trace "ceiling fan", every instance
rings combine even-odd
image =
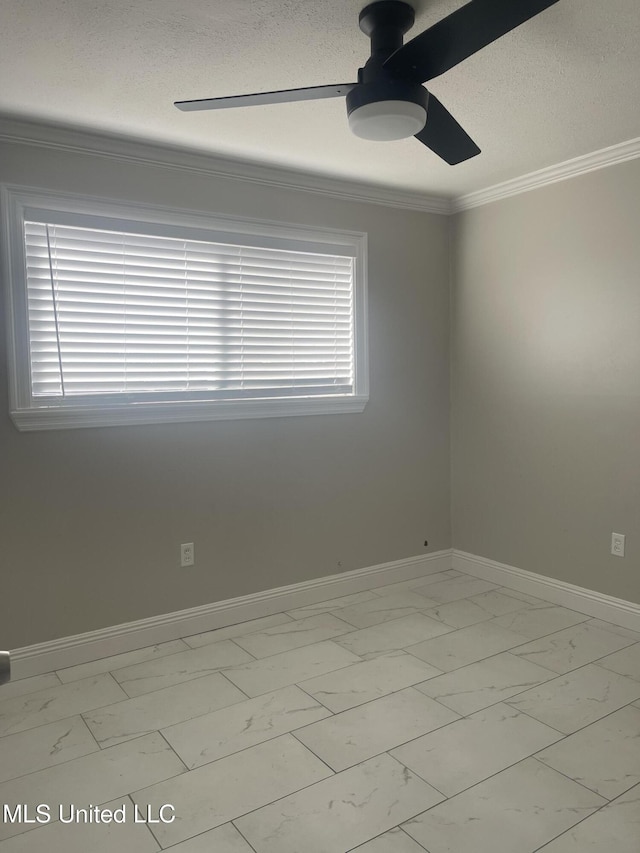
[[[480,149],[437,98],[420,85],[442,74],[486,46],[551,6],[559,0],[473,0],[403,45],[403,35],[415,24],[414,8],[400,0],[379,0],[366,6],[359,15],[359,27],[371,39],[371,55],[364,67],[359,69],[357,82],[243,95],[174,102],[175,106],[184,111],[219,109],[331,98],[346,95],[349,125],[354,134],[367,140],[386,141],[413,136],[452,166],[480,154]]]

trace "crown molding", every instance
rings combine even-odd
[[[35,122],[9,116],[0,116],[0,141],[92,155],[121,161],[162,167],[182,171],[242,181],[289,190],[308,192],[353,202],[373,204],[446,216],[484,205],[640,157],[640,137],[476,191],[452,198],[425,194],[324,176],[286,168],[210,154],[199,150],[146,141],[140,138],[119,136],[108,132],[96,132],[55,123]]]
[[[467,210],[578,176],[640,157],[640,137],[632,140],[602,149],[593,153],[575,158],[481,190],[457,197],[452,201],[451,212],[455,213]]]
[[[198,150],[146,141],[135,137],[123,137],[110,133],[100,133],[58,124],[34,122],[8,116],[0,116],[0,141],[92,155],[126,162],[139,163],[216,177],[229,178],[283,189],[310,192],[349,201],[375,204],[448,216],[452,211],[452,199],[328,177],[259,163],[209,154]]]

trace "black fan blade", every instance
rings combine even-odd
[[[181,101],[175,102],[176,107],[184,111],[189,111],[219,109],[265,105],[301,101],[332,98],[347,94],[357,83],[341,84],[293,89],[288,90],[204,99]]]
[[[472,0],[467,4],[408,42],[389,57],[384,64],[385,69],[397,75],[406,77],[420,83],[428,81],[440,75],[499,38],[559,1],[557,0]]]
[[[450,165],[455,165],[476,156],[480,153],[480,149],[437,98],[429,93],[426,124],[424,129],[414,136]]]

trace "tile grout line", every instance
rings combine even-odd
[[[318,721],[317,723],[333,718],[359,708],[363,708],[372,703],[410,689],[416,689],[418,685],[425,682],[419,682],[399,688],[382,695],[345,709],[338,711],[334,711],[326,706],[318,699],[301,686],[305,681],[291,685],[296,687],[306,694],[311,700],[316,702],[329,712],[331,716]],[[455,713],[459,713],[425,694],[420,691],[416,691],[427,698],[435,702],[446,710]],[[312,723],[301,726],[293,731],[297,731],[309,725],[315,725],[316,723]],[[464,718],[464,715],[459,715],[460,720]]]
[[[307,750],[326,766],[332,775],[325,778],[331,778],[339,773],[341,771],[336,771],[310,747],[299,739],[294,732],[300,730],[299,729],[290,731],[289,734],[303,747]],[[330,719],[329,717],[324,719]]]
[[[36,774],[59,768],[76,761],[91,757],[96,757],[104,753],[109,750],[128,744],[132,744],[136,741],[154,734],[158,734],[162,737],[161,731],[154,729],[140,734],[114,745],[103,747],[98,744],[98,749],[80,756],[77,756],[58,763],[39,768],[6,780],[0,784],[1,785],[10,782],[15,782],[19,780],[25,779]],[[176,778],[181,774],[177,774],[169,778]],[[73,719],[71,717],[62,719]],[[181,758],[181,763],[184,764]]]
[[[97,741],[85,721],[81,714],[75,714],[31,729],[23,730],[25,732],[32,732],[41,727],[72,720],[76,717],[82,719],[90,735],[96,746],[96,749],[84,754],[29,771],[9,778],[2,781],[0,785],[26,778],[36,773],[42,772],[54,768],[61,767],[71,762],[93,755],[97,755],[104,750]],[[17,735],[24,733],[22,731],[15,733]],[[6,735],[2,737],[11,737],[14,735]],[[2,738],[0,739],[1,744]]]
[[[606,657],[608,657],[633,645],[637,642],[632,640],[627,645],[621,646],[612,652],[607,652],[599,657],[591,659],[586,663],[593,663]],[[560,631],[554,632],[531,641],[532,643],[543,640],[562,632]],[[576,623],[578,624],[562,630],[570,630],[571,628],[578,627],[585,623]],[[544,667],[544,664],[540,664],[536,661],[528,661],[545,668],[550,669],[550,667]],[[618,635],[614,635],[622,639],[629,639]],[[517,650],[521,646],[517,646],[512,649]],[[544,654],[546,650],[542,650],[541,653]],[[522,645],[526,645],[529,643],[521,644]],[[561,675],[565,673],[557,673]],[[566,671],[572,671],[571,669]]]
[[[472,790],[476,787],[488,781],[503,772],[514,767],[532,757],[530,755],[522,758],[505,767],[498,770],[486,777],[451,795],[447,795],[422,776],[419,772],[409,767],[407,769],[436,790],[445,798],[439,803],[437,803],[425,810],[425,812],[435,808],[438,806]]]
[[[403,835],[404,835],[419,846],[419,847],[425,851],[425,853],[429,853],[426,848],[422,847],[424,846],[418,842],[409,835],[400,824],[398,827],[399,831],[403,833]]]
[[[120,701],[131,701],[159,693],[164,690],[182,686],[198,681],[216,674],[224,675],[224,668],[214,669],[204,674],[199,674],[191,678],[141,693],[134,696],[126,694],[126,698]],[[243,664],[237,664],[225,667],[226,669],[230,669],[236,666],[240,666]],[[256,661],[245,661],[245,663],[253,663]],[[102,706],[103,709],[110,706]],[[90,709],[93,710],[101,710],[99,709]],[[120,704],[118,703],[110,703],[113,704]]]
[[[126,692],[125,688],[122,685],[116,678],[116,673],[134,666],[141,666],[174,657],[179,654],[184,654],[190,652],[196,652],[203,648],[215,645],[218,643],[212,643],[204,646],[196,647],[197,648],[188,647],[172,653],[168,655],[161,656],[133,664],[129,664],[125,666],[110,670],[99,674],[107,674],[111,675],[119,686]],[[222,640],[216,642],[220,643],[225,642],[233,642],[233,640],[229,638]],[[247,654],[250,654],[240,647],[233,643],[234,647]],[[154,690],[152,691],[146,691],[148,692],[158,692]],[[129,696],[128,696],[128,698],[138,698]],[[67,682],[70,683],[78,683],[76,682]],[[146,694],[138,694],[142,696]],[[206,673],[207,675],[213,673]],[[128,654],[127,652],[122,654]],[[86,677],[92,677],[91,675]],[[196,677],[202,677],[201,675]],[[157,689],[163,689],[162,687]],[[239,665],[236,664],[232,666]],[[249,661],[244,662],[248,663]]]
[[[169,749],[178,759],[184,768],[186,773],[190,772],[190,768],[186,764],[164,735],[160,729],[156,729],[153,733],[157,733],[162,739],[166,744]],[[171,778],[176,778],[179,776],[185,774],[176,774],[176,777]]]
[[[542,845],[536,848],[532,853],[538,853],[554,841],[569,833],[578,826],[585,821],[599,813],[614,801],[609,801],[596,808],[589,814],[579,820],[574,824],[552,838],[548,840]]]
[[[489,659],[503,653],[509,653],[516,657],[521,657],[514,652],[522,646],[545,639],[561,632],[578,626],[585,623],[579,622],[574,625],[568,626],[530,640],[526,640],[526,642],[506,648],[499,652],[495,652],[477,660],[471,661],[468,663],[443,672],[442,674],[446,674],[458,671],[463,668]],[[561,676],[570,672],[574,671],[592,663],[594,663],[604,658],[630,647],[639,641],[632,641],[626,646],[621,647],[613,652],[608,652],[598,658],[596,658],[578,666],[573,669],[567,670],[566,673],[560,673],[543,664],[532,661],[526,661],[554,673],[557,676]],[[469,626],[464,626],[466,628],[454,629],[454,632],[458,630],[465,630],[479,624],[484,625],[488,624],[493,620],[484,620],[486,621]],[[425,642],[449,636],[452,632],[448,632],[445,634],[439,635],[435,637],[429,638]],[[411,645],[420,645],[420,643],[414,643],[402,650],[410,654],[412,653],[408,651],[411,647]],[[615,635],[624,639],[620,635]],[[519,658],[522,660],[527,660],[523,658]],[[507,631],[511,629],[503,629]],[[426,663],[430,663],[429,661],[425,661]],[[436,666],[435,664],[431,664],[432,666]]]
[[[237,827],[235,822],[252,814],[264,808],[272,806],[279,802],[297,794],[301,792],[309,789],[317,785],[319,785],[336,777],[341,774],[331,771],[331,775],[326,777],[325,778],[301,787],[290,793],[278,798],[275,800],[267,803],[263,805],[235,817],[230,821],[234,826],[239,833],[240,831],[238,827]],[[401,762],[391,756],[388,757],[397,762],[401,767],[406,767]],[[393,827],[391,827],[387,830],[384,831],[387,832],[395,828],[401,828],[399,824],[398,824]],[[309,748],[302,744],[311,754],[316,755]],[[367,843],[373,839],[367,839],[366,841],[362,842],[362,844]],[[345,771],[340,771],[340,773],[348,772],[348,770],[343,770]],[[411,817],[406,819],[409,820],[414,819],[412,818],[416,816]],[[404,768],[406,769],[413,773],[413,771],[410,771],[409,768]],[[324,763],[322,759],[318,759]],[[351,849],[357,850],[357,848],[353,848]],[[380,753],[383,754],[389,754],[387,753]],[[423,813],[422,811],[417,814]],[[189,839],[183,839],[186,840],[191,840]],[[365,762],[360,762],[361,764]],[[352,767],[348,769],[353,769]],[[217,828],[216,826],[212,828]],[[242,837],[244,838],[244,834]],[[376,837],[378,836],[374,836],[374,838]],[[359,765],[354,765],[357,766]],[[418,774],[413,774],[416,775]],[[417,777],[420,778],[422,777]],[[424,781],[426,780],[421,780]],[[430,783],[425,783],[428,784]],[[434,786],[429,786],[432,787]],[[438,789],[433,789],[436,790]],[[440,804],[435,804],[438,805]],[[225,824],[220,824],[223,825]],[[363,845],[358,845],[361,846]]]
[[[256,743],[248,745],[227,754],[218,756],[218,757],[198,765],[192,768],[187,767],[187,772],[190,773],[200,770],[201,768],[208,767],[220,761],[246,752],[251,749],[274,741],[281,738],[291,735],[295,737],[292,730],[268,737],[263,740]],[[312,752],[306,745],[302,744],[308,751]],[[322,759],[318,759],[324,764],[327,764]],[[332,774],[335,775],[335,771],[332,770]],[[182,763],[186,763],[181,759]],[[170,777],[174,779],[178,777]]]
[[[536,722],[546,726],[559,734],[560,738],[555,742],[558,743],[565,739],[569,735],[552,725],[539,719],[532,714],[522,710],[509,704],[509,700],[504,700],[504,704],[508,705],[508,707]],[[495,704],[501,704],[496,702],[492,707],[495,707]]]
[[[421,849],[428,853],[425,848],[403,830],[402,826],[398,824],[390,829],[383,832],[364,842],[356,847],[348,849],[347,853],[357,853],[366,845],[383,838],[387,834],[396,830],[400,832],[409,839]]]
[[[145,823],[145,827],[151,836],[154,842],[157,844],[160,851],[162,850],[162,846],[158,840],[155,836],[150,826]],[[126,794],[126,799],[128,799],[132,806],[135,814],[136,804],[132,799],[130,794]]]
[[[606,719],[619,711],[623,710],[628,707],[633,706],[637,700],[632,700],[632,701],[622,706],[611,711],[604,715],[569,733],[564,733],[547,723],[520,709],[509,706],[528,717],[553,729],[563,736],[560,739],[550,746],[558,745],[568,738],[569,738]]]
[[[7,732],[0,736],[0,743],[3,738],[21,734],[25,732],[32,731],[47,725],[51,725],[76,716],[82,716],[86,713],[108,707],[113,704],[119,704],[118,702],[103,706],[99,706],[95,708],[88,708],[81,711],[77,710],[73,713],[42,723],[39,723],[14,732]],[[127,701],[130,697],[127,696],[123,699],[119,699],[120,702]],[[49,689],[57,689],[58,686],[66,686],[64,685],[58,685],[54,688],[46,688]],[[100,675],[106,675],[109,673],[103,673]],[[32,696],[35,694],[27,694]],[[22,697],[14,697],[18,698]]]
[[[509,701],[521,693],[539,686],[543,684],[547,684],[555,679],[564,677],[592,665],[597,665],[601,669],[605,669],[606,671],[635,682],[637,680],[629,676],[625,676],[621,674],[600,665],[598,662],[611,655],[617,652],[608,653],[599,658],[589,661],[578,666],[563,673],[559,673],[539,663],[526,661],[518,656],[512,654],[512,648],[507,650],[500,652],[494,654],[453,670],[450,670],[442,673],[442,675],[447,675],[450,673],[458,672],[467,666],[472,666],[476,664],[485,662],[504,654],[511,654],[515,658],[539,667],[548,671],[553,677],[544,681],[539,682],[538,684],[517,693],[507,699],[498,701]],[[623,647],[617,651],[624,651]],[[427,679],[424,681],[428,681],[432,679]]]
[[[163,645],[168,645],[180,642],[184,644],[184,640],[179,639],[149,645],[126,652],[118,653],[114,655],[105,655],[86,662],[56,669],[49,672],[55,672],[62,684],[71,684],[89,677],[94,677],[98,675],[109,673],[113,674],[119,670],[144,663],[147,663],[191,650],[185,643],[184,647],[165,655],[153,656],[145,660],[142,660],[132,664],[124,664],[123,666],[107,669],[81,676],[80,678],[64,681],[60,678],[60,674],[69,670],[90,666],[91,664],[106,660],[132,654],[150,649],[158,648]]]
[[[531,754],[497,771],[462,790],[450,796],[442,795],[446,798],[442,802],[437,803],[420,813],[420,814],[424,814],[432,810],[437,808],[441,805],[449,802],[464,794],[467,794],[474,789],[496,777],[502,773],[512,769],[525,762],[534,759],[539,764],[547,769],[558,773],[569,781],[589,792],[606,800],[605,798],[585,786],[563,773],[545,765],[536,759],[534,754]],[[606,807],[610,801],[607,801],[601,805],[595,808],[588,817]],[[435,787],[414,770],[408,769],[432,787]],[[578,824],[575,824],[563,831],[567,832]],[[403,825],[409,821],[415,819],[410,817],[407,821],[403,821]],[[547,844],[554,839],[550,839],[543,844]],[[587,818],[584,818],[577,822],[583,822],[581,821]],[[544,845],[541,847],[535,850],[540,850]],[[402,824],[399,828],[403,828]],[[412,836],[408,836],[414,840]]]
[[[98,750],[102,750],[103,748],[97,739],[87,720],[84,715],[86,713],[90,713],[89,711],[85,711],[80,713],[79,715],[81,719],[98,749]],[[108,705],[104,707],[109,707]]]
[[[596,791],[583,783],[578,781],[563,771],[547,764],[537,757],[538,753],[536,753],[529,756],[548,769],[550,769],[563,776],[570,781],[579,785],[605,801],[597,810],[603,808],[619,796],[627,792],[623,791],[615,797],[611,799]],[[550,746],[554,746],[562,742],[563,738],[555,744],[551,744]],[[634,786],[632,784],[628,790]],[[542,749],[537,752],[543,751]]]
[[[227,679],[225,679],[230,686],[236,689],[243,694],[246,698],[231,702],[227,705],[223,705],[215,709],[196,714],[183,720],[160,727],[165,728],[205,716],[216,711],[231,707],[251,698],[239,688]],[[125,700],[98,708],[85,711],[80,713],[85,723],[93,736],[89,722],[83,715],[102,711],[106,711],[110,708],[115,708],[125,702],[133,702],[139,699],[152,694],[141,694],[136,697],[130,697]],[[222,671],[212,673],[207,676],[202,676],[161,689],[157,691],[152,691],[152,693],[156,693],[176,687],[178,687],[202,680],[212,675],[219,674],[224,677]],[[137,734],[130,738],[126,738],[119,743],[129,742],[154,731],[161,731],[161,729],[153,729],[146,732],[142,732]],[[109,747],[102,746],[94,735],[94,738],[102,750]]]
[[[224,671],[220,671],[220,674],[229,685],[234,688],[238,690],[248,699],[252,698],[241,688],[237,685],[232,682],[227,676],[226,678]],[[225,707],[231,707],[229,706],[222,706],[222,708],[215,710],[221,710]],[[233,704],[240,704],[238,703],[230,703]],[[203,716],[202,714],[197,716]],[[243,699],[239,701],[244,701]]]
[[[563,735],[559,740],[554,743],[549,745],[549,747],[545,747],[533,754],[533,757],[537,757],[538,752],[541,752],[553,746],[559,745],[569,738],[570,738],[585,731],[587,729],[598,724],[603,721],[616,714],[630,707],[640,710],[636,704],[637,700],[632,700],[632,701],[618,708],[611,711],[588,724],[578,729],[573,732],[567,734],[561,733]],[[602,794],[596,791],[593,792],[605,799],[610,799]],[[626,791],[621,792],[623,793],[617,795],[612,799],[616,799],[620,796]],[[583,787],[589,787],[582,783],[577,783],[583,785]],[[532,719],[536,719],[534,716]],[[630,786],[634,788],[634,785]],[[526,713],[525,711],[521,713]],[[551,769],[556,769],[555,767]],[[562,772],[561,770],[557,772]],[[578,781],[574,779],[573,781]],[[638,784],[637,782],[633,784]]]
[[[305,688],[302,685],[316,677],[324,677],[324,675],[330,675],[340,670],[336,670],[317,676],[315,676],[309,679],[305,679],[300,682],[295,683],[295,686],[307,694],[312,700],[317,702],[329,711],[335,716],[342,713],[358,708],[362,707],[370,703],[410,688],[414,688],[419,684],[424,683],[431,679],[426,679],[423,681],[405,685],[394,690],[391,690],[386,693],[381,695],[349,707],[336,711],[330,708],[320,699],[313,695]],[[371,661],[361,661],[363,664]],[[358,665],[357,664],[349,664],[348,666]],[[412,655],[406,655],[409,657],[415,657]],[[447,708],[447,710],[453,711],[453,709]],[[380,658],[375,658],[371,660],[377,660]],[[433,678],[440,677],[438,676],[433,676]],[[444,703],[438,703],[442,705]],[[417,660],[421,659],[415,658]],[[445,673],[440,673],[441,675]]]
[[[228,638],[228,641],[232,643],[234,647],[243,652],[251,657],[253,661],[258,659],[250,652],[238,644],[235,640],[240,638]],[[250,663],[251,661],[247,661],[244,663]],[[260,633],[259,631],[255,633]]]
[[[185,763],[182,759],[168,742],[160,730],[153,733],[157,733],[167,745],[169,749],[177,758],[185,769],[185,773],[177,774],[166,780],[161,780],[160,783],[168,781],[171,779],[177,779],[189,772],[189,768],[187,768]],[[148,824],[145,824],[151,835],[162,851],[162,845],[152,829]],[[137,805],[133,799],[133,794],[136,792],[129,792],[127,796],[133,804],[135,809],[136,805]]]
[[[351,625],[347,625],[351,629],[324,639],[311,641],[288,649],[259,657],[252,655],[255,661],[260,661],[267,660],[280,654],[284,654],[290,651],[294,651],[324,642],[336,642],[343,637],[355,632],[357,629],[353,629]],[[244,651],[247,651],[248,654],[252,654],[238,644],[236,645]],[[321,614],[324,615],[333,615],[331,614]],[[251,661],[247,661],[246,663],[251,663]]]
[[[258,853],[255,848],[241,831],[234,821],[239,818],[235,818],[229,822],[233,826],[236,831],[245,842],[252,852],[253,850],[254,853]],[[215,853],[215,851],[212,852]]]
[[[551,725],[537,718],[531,714],[519,708],[513,707],[510,703],[519,696],[531,690],[533,690],[548,684],[556,679],[564,677],[592,665],[598,665],[590,662],[578,667],[563,674],[554,673],[554,677],[545,681],[541,681],[514,694],[508,697],[503,698],[470,712],[469,714],[460,714],[460,712],[434,697],[429,697],[443,705],[443,706],[449,710],[459,713],[462,719],[467,719],[475,714],[493,707],[498,704],[507,704],[515,710],[530,717],[530,718],[542,723],[557,731],[564,737],[568,737],[599,721],[600,719],[604,719],[617,711],[634,704],[639,699],[634,699],[619,708],[609,712],[601,717],[591,722],[586,724],[573,732],[569,733],[565,733]],[[476,662],[477,663],[481,663],[492,659],[492,658],[509,652],[502,652]],[[411,685],[416,689],[421,685],[432,679],[427,679],[425,682],[421,682],[415,685]],[[635,679],[630,678],[627,676],[619,676],[630,681],[635,681]],[[620,675],[613,671],[609,670],[605,670],[615,675]],[[455,672],[459,670],[453,670],[450,672]],[[443,673],[443,675],[447,675],[449,673]],[[441,677],[439,675],[433,678]],[[604,667],[599,668],[604,669]]]

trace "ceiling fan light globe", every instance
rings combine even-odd
[[[425,108],[421,105],[410,101],[400,100],[384,100],[375,102],[366,103],[350,112],[348,118],[351,131],[358,137],[372,141],[388,141],[397,140],[413,136],[424,128],[427,114]]]

